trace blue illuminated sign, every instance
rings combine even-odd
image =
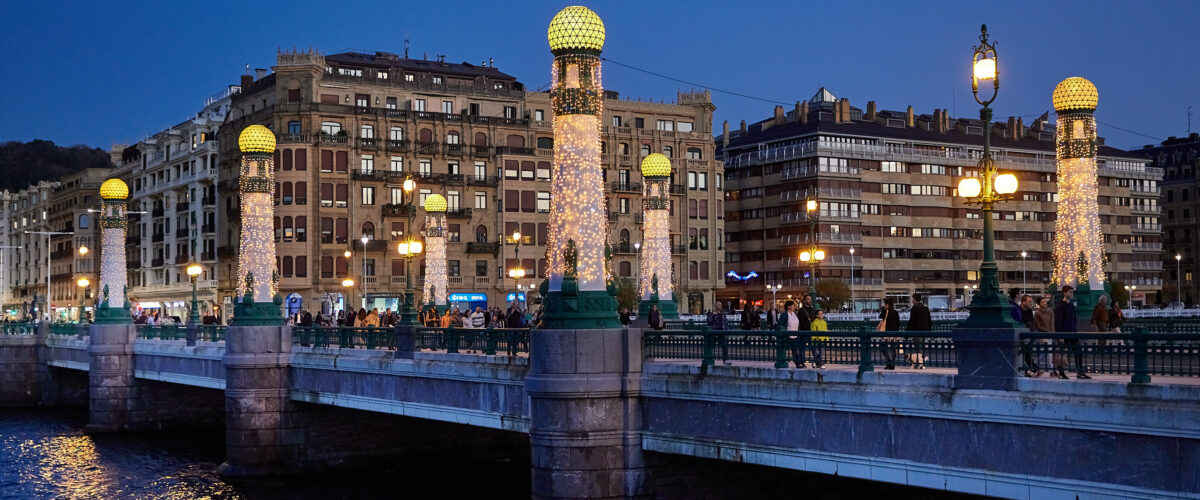
[[[524,301],[526,300],[526,295],[524,292],[518,293],[511,293],[511,292],[507,294],[506,302],[511,302],[515,300]]]
[[[450,293],[448,299],[452,302],[486,302],[487,298],[486,294],[474,293]]]
[[[740,275],[735,271],[731,270],[725,275],[730,278],[741,280],[748,280],[759,276],[756,271],[752,271],[748,272],[745,276]]]

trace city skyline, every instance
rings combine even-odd
[[[1153,45],[1185,49],[1192,44],[1185,24],[1199,9],[1181,1],[1146,6],[1113,2],[1093,8],[1079,1],[1046,6],[1029,2],[1013,8],[976,13],[963,9],[931,13],[920,5],[868,2],[823,8],[819,16],[783,3],[756,4],[731,17],[715,3],[664,3],[646,6],[619,1],[592,6],[606,19],[612,42],[606,49],[606,86],[628,98],[671,101],[677,89],[711,87],[717,109],[713,123],[764,120],[775,104],[790,105],[824,85],[857,106],[874,99],[882,110],[913,106],[919,114],[946,107],[954,117],[974,117],[974,108],[964,77],[979,23],[987,23],[998,45],[1004,92],[996,116],[1022,116],[1028,121],[1051,109],[1049,95],[1055,84],[1068,76],[1084,76],[1095,82],[1104,96],[1097,111],[1099,133],[1115,147],[1134,149],[1188,133],[1187,109],[1195,94],[1185,85],[1200,75],[1200,69],[1176,64],[1175,51],[1145,51]],[[265,5],[238,6],[217,2],[201,12],[170,6],[128,4],[119,10],[81,4],[53,10],[40,4],[7,5],[5,16],[16,21],[2,36],[8,47],[19,47],[0,66],[26,78],[6,80],[0,105],[27,120],[0,125],[0,140],[48,139],[64,145],[83,144],[106,149],[115,143],[131,143],[188,117],[205,98],[236,82],[246,68],[270,68],[277,49],[314,48],[324,53],[353,50],[403,53],[407,37],[410,57],[477,63],[490,60],[534,91],[547,85],[544,18],[571,2],[546,2],[514,10],[491,4],[414,6],[353,4],[346,10],[364,15],[330,16],[322,29],[308,29],[312,6],[301,2],[288,12]],[[138,11],[138,24],[123,24],[123,15]],[[222,26],[223,37],[205,37],[204,31]],[[194,29],[182,29],[171,19],[186,19]],[[696,86],[640,71],[652,71]],[[737,69],[730,71],[727,61],[737,61]]]

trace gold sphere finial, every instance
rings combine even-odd
[[[103,182],[100,187],[100,195],[102,199],[109,200],[127,200],[129,193],[128,185],[121,180],[116,178],[112,178]]]
[[[445,212],[447,209],[447,201],[441,194],[432,194],[425,198],[424,210],[428,213],[433,212]]]
[[[671,173],[671,163],[669,158],[662,154],[658,153],[654,153],[645,157],[641,162],[640,167],[643,177],[669,177]]]
[[[605,38],[605,29],[601,18],[594,12],[586,7],[580,6],[568,6],[555,15],[549,25],[548,32],[548,39],[552,53],[577,51],[598,53],[602,50]]]
[[[1098,91],[1093,83],[1083,77],[1070,77],[1059,83],[1055,88],[1052,95],[1052,100],[1055,110],[1060,112],[1065,111],[1085,110],[1094,111],[1098,104]]]
[[[274,133],[269,129],[261,125],[251,125],[242,130],[239,136],[238,143],[240,151],[244,153],[274,153],[276,145],[276,139]]]

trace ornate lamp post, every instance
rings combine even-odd
[[[646,255],[640,259],[639,280],[639,317],[647,317],[651,306],[657,305],[664,319],[678,319],[678,310],[675,302],[671,260],[670,225],[670,176],[672,171],[671,160],[663,154],[655,153],[645,157],[640,164],[641,173],[644,180],[643,197],[643,211],[645,219],[644,232]]]
[[[782,284],[777,284],[773,285],[769,284],[765,288],[772,293],[772,304],[771,306],[773,310],[776,307],[777,303],[776,295],[778,291],[782,288]]]
[[[554,137],[555,159],[552,172],[551,205],[547,251],[549,277],[544,295],[544,324],[548,329],[619,328],[614,297],[608,294],[605,270],[605,232],[607,228],[607,216],[605,212],[599,137],[604,96],[600,76],[601,62],[600,55],[604,41],[604,27],[600,17],[586,7],[572,6],[560,11],[550,22],[547,37],[554,59],[550,94],[554,115]]]
[[[369,240],[369,238],[365,234],[361,236],[360,241],[362,244],[363,254],[361,258],[363,271],[360,277],[361,293],[361,297],[360,302],[362,303],[362,307],[365,307],[366,303],[367,262],[366,256],[367,252],[366,246]]]
[[[990,132],[993,112],[989,106],[995,99],[999,89],[995,47],[989,42],[985,24],[981,28],[980,45],[974,48],[973,60],[972,91],[976,101],[981,105],[980,118],[983,123],[984,142],[982,155],[978,163],[980,178],[969,177],[960,180],[957,195],[967,199],[967,203],[981,205],[983,222],[983,260],[981,264],[979,290],[969,306],[971,316],[964,324],[971,327],[1004,328],[1013,326],[1013,322],[1001,297],[998,280],[998,268],[994,256],[994,234],[992,212],[995,204],[1008,199],[1017,189],[1017,178],[1011,174],[1000,174],[990,151]],[[992,81],[992,92],[990,97],[980,97],[980,82]]]
[[[849,248],[850,258],[850,312],[857,312],[854,299],[855,288],[854,265],[854,255],[857,250],[853,247]]]
[[[259,124],[246,127],[240,134],[238,142],[241,153],[240,189],[242,222],[237,276],[240,299],[235,305],[231,326],[276,326],[282,323],[282,298],[277,293],[277,273],[275,269],[275,246],[273,234],[273,155],[276,143],[274,133]]]
[[[100,188],[100,194],[102,205],[99,221],[101,232],[101,258],[99,292],[101,300],[95,311],[94,320],[96,324],[125,324],[132,323],[127,298],[127,274],[126,269],[125,238],[127,226],[126,211],[126,202],[129,192],[128,186],[121,180],[113,178],[105,181]]]
[[[191,281],[192,289],[191,309],[188,320],[189,324],[198,324],[200,320],[200,316],[198,307],[197,290],[197,278],[201,275],[203,270],[200,264],[194,262],[187,267],[186,271]]]
[[[819,203],[817,199],[811,197],[806,200],[805,209],[806,217],[809,222],[810,236],[810,243],[807,251],[802,251],[800,255],[800,260],[808,265],[810,271],[809,282],[809,294],[812,299],[814,310],[820,310],[820,308],[815,291],[816,275],[819,263],[825,259],[825,252],[819,248],[818,243],[819,237],[818,233],[819,209]]]
[[[414,293],[412,285],[411,258],[422,252],[422,244],[412,237],[416,210],[413,203],[416,189],[416,183],[411,177],[407,177],[402,183],[401,208],[408,216],[408,228],[406,240],[397,244],[398,252],[405,261],[405,275],[406,281],[404,299],[400,309],[400,325],[416,327],[420,325],[414,303]]]
[[[85,302],[86,296],[90,282],[86,277],[80,277],[77,281],[77,285],[80,290],[80,301],[78,319],[78,323],[82,324],[85,319]]]
[[[1177,253],[1174,257],[1177,262],[1177,271],[1176,280],[1177,292],[1177,300],[1181,308],[1183,307],[1182,296],[1182,285],[1181,262],[1181,254]]]

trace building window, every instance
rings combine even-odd
[[[341,124],[337,122],[323,122],[321,131],[325,134],[330,135],[335,135],[341,132],[342,128]]]
[[[535,118],[533,118],[537,121],[545,121],[544,110],[538,109],[539,110],[535,110],[534,114]]]
[[[426,111],[426,99],[413,99],[413,110],[418,112],[422,112]]]
[[[432,161],[429,159],[423,159],[419,161],[419,168],[418,172],[419,176],[424,177],[430,177],[432,174]]]
[[[459,260],[447,260],[447,272],[448,276],[461,276],[461,266]]]
[[[504,114],[504,118],[509,119],[516,119],[516,114],[517,108],[513,106],[504,106],[503,110]]]
[[[664,145],[663,148],[663,155],[668,157],[669,158],[673,158],[673,147],[668,145]]]
[[[660,131],[674,131],[674,122],[669,120],[656,120],[656,129]]]
[[[78,229],[87,229],[89,226],[89,217],[86,213],[79,216],[79,220]]]
[[[693,132],[693,122],[685,122],[681,121],[676,123],[678,132]]]
[[[636,117],[634,119],[634,128],[643,129],[644,127],[644,118]]]
[[[386,97],[386,109],[397,109],[397,98],[393,97]]]
[[[476,209],[483,210],[487,208],[487,197],[486,192],[478,191],[474,193],[475,204],[474,208]]]
[[[886,173],[906,173],[907,171],[905,168],[904,163],[895,161],[882,161],[881,164],[881,172]]]
[[[374,169],[374,164],[373,155],[363,155],[360,161],[361,169],[362,173],[367,174],[373,173]]]
[[[688,148],[686,151],[686,158],[690,160],[699,160],[703,159],[702,150],[698,148]]]
[[[488,261],[484,260],[476,260],[476,271],[475,275],[479,277],[484,277],[488,276]]]
[[[301,125],[299,121],[289,121],[287,129],[288,129],[288,134],[296,135],[301,133]]]
[[[641,157],[645,157],[651,154],[651,146],[648,144],[643,144],[640,149]]]
[[[403,157],[390,157],[390,171],[395,172],[403,172]]]
[[[389,133],[389,139],[393,141],[400,141],[404,140],[404,132],[403,128],[397,127],[391,127]]]
[[[538,213],[549,213],[551,203],[550,192],[540,191],[537,193],[536,208]]]
[[[611,125],[614,127],[621,127],[622,125],[622,120],[620,116],[612,116],[611,119]]]
[[[375,138],[374,131],[374,127],[371,125],[365,124],[360,127],[360,138],[371,139]]]
[[[446,233],[447,241],[452,242],[461,242],[460,228],[460,224],[454,223],[456,224],[448,224]]]
[[[362,205],[375,205],[375,187],[361,187],[361,195]]]
[[[627,198],[618,198],[618,209],[619,213],[624,214],[628,214],[630,206],[629,199]]]
[[[454,101],[447,101],[443,100],[442,103],[442,113],[449,114],[454,113]]]
[[[550,137],[538,137],[536,143],[536,147],[540,149],[553,149],[554,145],[554,140]]]
[[[452,145],[460,145],[460,133],[457,131],[448,131],[446,138],[446,143]]]
[[[447,210],[452,211],[458,211],[461,207],[461,196],[459,191],[447,191]]]
[[[432,77],[432,82],[435,84],[442,84],[444,79],[440,76],[436,76],[436,75]]]
[[[419,189],[419,193],[418,202],[419,206],[424,207],[426,198],[432,194],[432,191],[429,189]]]
[[[481,181],[486,181],[486,163],[478,161],[474,163],[474,176],[476,180]]]

